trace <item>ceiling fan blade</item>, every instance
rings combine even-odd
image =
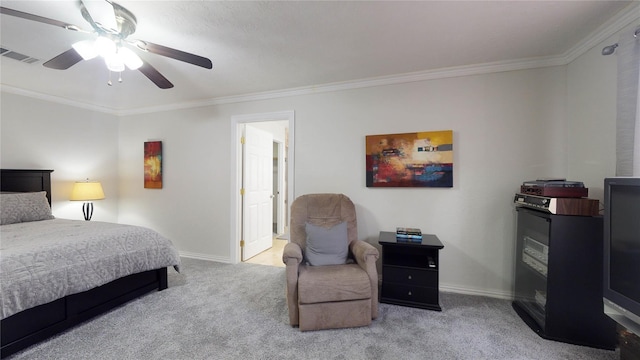
[[[208,69],[212,69],[213,65],[210,59],[200,56],[164,46],[144,41],[138,40],[133,42],[133,44],[142,50],[150,52],[156,54],[168,57],[185,62]]]
[[[49,60],[43,64],[43,66],[54,69],[65,70],[69,68],[84,59],[76,51],[72,48],[68,50]]]
[[[173,87],[174,85],[154,68],[148,63],[143,61],[143,65],[138,69],[143,74],[161,89],[168,89]]]
[[[89,32],[82,29],[75,25],[52,19],[28,13],[24,12],[3,7],[0,7],[0,13],[3,14],[16,17],[51,25],[63,28],[68,30],[84,32]]]

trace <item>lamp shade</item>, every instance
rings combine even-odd
[[[84,182],[76,182],[73,187],[71,195],[70,200],[75,201],[83,201],[100,200],[105,198],[105,196],[100,182],[91,182],[88,181]]]

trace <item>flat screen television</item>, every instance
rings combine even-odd
[[[605,313],[628,330],[640,336],[640,178],[631,178],[618,177],[614,178],[606,178],[604,182],[604,264],[603,299]]]

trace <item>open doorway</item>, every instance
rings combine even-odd
[[[273,139],[269,151],[269,175],[273,180],[273,190],[271,190],[273,215],[268,221],[269,231],[273,237],[274,242],[279,239],[278,248],[283,247],[282,240],[286,243],[288,226],[289,202],[294,196],[293,170],[294,166],[294,114],[292,110],[282,112],[233,116],[231,127],[232,150],[231,155],[232,177],[231,216],[231,230],[230,259],[233,264],[243,260],[243,251],[247,237],[251,238],[254,233],[251,228],[247,229],[247,221],[254,221],[251,217],[251,213],[247,216],[245,193],[245,185],[251,183],[251,171],[247,171],[245,157],[243,151],[247,145],[240,142],[247,128],[255,129],[259,132],[269,133]],[[279,251],[276,247],[273,251]]]
[[[288,209],[286,205],[288,203],[287,194],[287,181],[286,177],[287,151],[288,125],[284,128],[285,136],[284,142],[274,138],[273,145],[273,191],[274,197],[272,222],[274,235],[281,238],[286,236],[288,220]]]

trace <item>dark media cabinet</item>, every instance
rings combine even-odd
[[[397,240],[395,232],[383,232],[379,236],[379,243],[382,247],[382,285],[380,301],[386,303],[420,308],[441,311],[439,300],[439,252],[444,246],[435,235],[423,234],[422,242],[414,242]]]
[[[616,346],[616,334],[615,323],[603,313],[602,281],[603,277],[603,217],[560,215],[556,215],[523,207],[517,207],[515,287],[515,298],[513,302],[513,308],[529,327],[543,338],[580,345],[613,350]]]

